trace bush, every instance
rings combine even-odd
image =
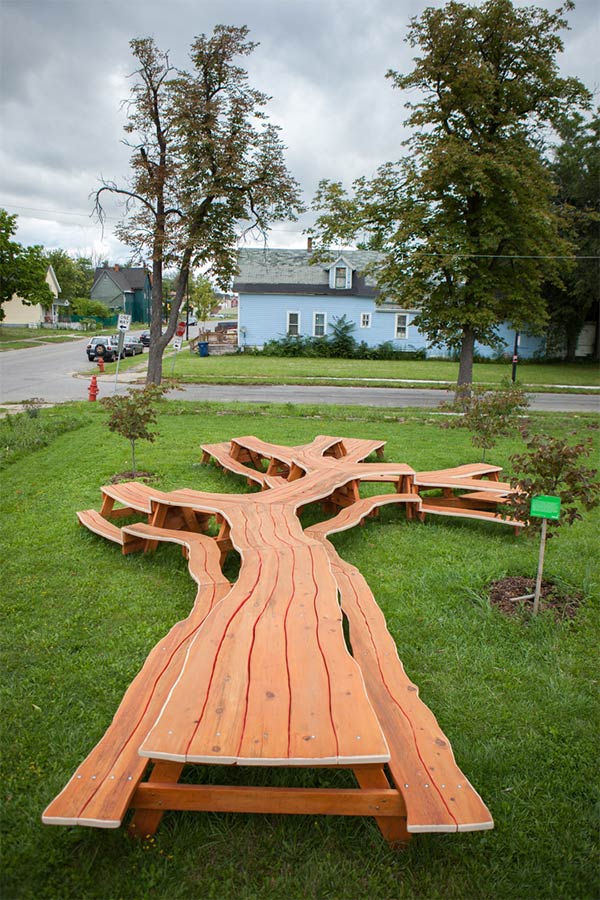
[[[137,441],[141,439],[153,442],[157,433],[149,431],[149,425],[156,422],[156,403],[171,388],[167,382],[160,385],[147,385],[142,391],[131,387],[126,394],[105,398],[100,401],[109,412],[108,428],[129,440],[132,454],[132,474],[134,478],[137,474],[135,450]]]
[[[343,316],[335,321],[333,334],[329,336],[312,337],[297,335],[286,335],[266,342],[261,350],[248,347],[244,351],[259,355],[278,357],[327,358],[342,358],[376,360],[426,359],[426,350],[404,350],[396,349],[390,340],[375,347],[369,346],[365,341],[357,342],[351,334],[354,324],[345,321]]]
[[[511,455],[510,460],[514,473],[510,485],[516,490],[506,504],[511,516],[525,522],[529,521],[529,514],[532,497],[540,495],[557,496],[561,498],[561,512],[559,520],[548,520],[547,526],[550,534],[564,524],[571,525],[582,518],[580,507],[590,510],[600,503],[600,483],[597,479],[598,471],[581,464],[582,457],[588,457],[592,451],[592,439],[573,445],[567,440],[543,434],[530,436],[523,428],[522,434],[526,442],[526,453]],[[529,523],[532,528],[539,527],[541,519],[534,519]]]
[[[27,409],[22,413],[6,415],[0,422],[0,469],[32,452],[47,446],[56,438],[62,434],[80,428],[84,423],[83,417],[78,417],[58,407],[42,411],[39,401],[35,398],[25,404]]]
[[[485,452],[496,444],[499,437],[509,435],[516,430],[519,416],[530,406],[523,390],[509,383],[503,383],[501,390],[488,391],[478,388],[472,389],[470,385],[458,390],[454,403],[440,403],[440,409],[458,414],[456,418],[443,422],[441,428],[465,428],[471,432],[471,441],[473,445],[482,449],[482,459],[485,460]]]

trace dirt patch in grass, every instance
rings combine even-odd
[[[112,484],[117,483],[126,482],[134,480],[148,482],[152,481],[157,477],[154,473],[143,471],[135,472],[129,471],[127,472],[119,473],[112,476],[110,480]]]
[[[535,579],[518,576],[504,578],[492,583],[489,587],[491,604],[510,616],[521,615],[523,611],[530,612],[533,608],[533,597],[522,598],[535,592]],[[569,592],[550,581],[542,580],[540,603],[540,610],[550,610],[557,620],[574,618],[584,598],[582,593],[574,591]]]

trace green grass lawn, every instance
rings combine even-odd
[[[51,343],[70,342],[75,336],[79,339],[86,336],[83,332],[73,334],[56,330],[38,328],[36,329],[30,329],[26,327],[4,327],[0,326],[0,352],[11,350],[21,349],[38,346],[40,342],[45,343]]]
[[[185,382],[309,384],[324,383],[357,384],[363,379],[368,379],[369,384],[394,384],[395,379],[414,383],[433,381],[452,385],[457,381],[458,363],[432,359],[428,360],[396,360],[392,361],[366,360],[283,358],[240,354],[202,358],[183,350],[176,359],[174,372],[177,379]],[[518,384],[536,387],[547,385],[586,385],[600,387],[600,368],[596,365],[586,363],[566,364],[527,363],[518,365]],[[512,365],[507,363],[476,363],[474,367],[474,383],[496,386],[511,377]],[[173,361],[165,359],[165,371],[170,372]]]
[[[379,518],[333,538],[340,553],[362,570],[384,612],[408,674],[451,741],[458,763],[495,816],[495,830],[478,833],[416,836],[404,852],[389,850],[372,820],[358,818],[167,813],[154,840],[132,844],[123,829],[109,830],[42,826],[41,813],[106,729],[124,692],[154,644],[189,611],[196,590],[177,546],[162,546],[154,556],[120,555],[118,548],[78,527],[75,511],[99,506],[99,486],[130,466],[128,442],[106,430],[106,413],[97,404],[78,404],[0,422],[0,445],[14,448],[4,456],[2,526],[4,628],[2,702],[2,896],[8,898],[230,898],[515,898],[597,898],[600,894],[597,861],[598,614],[600,595],[597,556],[598,510],[548,543],[545,574],[586,595],[575,621],[557,622],[546,612],[535,620],[507,618],[486,603],[486,584],[505,575],[535,575],[538,542],[499,526],[438,518],[407,524],[400,509],[385,508]],[[426,469],[479,460],[466,432],[441,430],[427,411],[354,409],[195,404],[163,403],[156,442],[138,447],[139,465],[156,473],[156,487],[232,492],[247,489],[233,476],[199,462],[199,445],[249,433],[279,443],[303,443],[320,433],[387,439],[386,458]],[[598,435],[596,417],[532,415],[534,427],[577,439]],[[517,443],[504,439],[488,457],[504,467]],[[346,775],[323,772],[318,783],[327,785]],[[258,781],[265,775],[255,768],[251,776]]]

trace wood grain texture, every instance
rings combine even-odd
[[[188,618],[176,624],[149,654],[142,668],[128,689],[107,731],[76,771],[64,789],[49,805],[42,816],[45,824],[86,825],[101,827],[118,827],[129,806],[131,797],[143,775],[149,761],[139,756],[139,745],[156,719],[181,668],[189,643],[210,611],[229,591],[231,586],[223,576],[218,564],[218,549],[209,537],[179,532],[160,537],[188,545],[190,571],[198,586],[195,602]],[[137,534],[143,538],[147,532],[148,525],[139,525]]]
[[[154,549],[165,541],[182,544],[198,589],[193,611],[156,646],[130,686],[108,730],[43,816],[45,823],[117,827],[129,807],[135,807],[134,831],[155,830],[164,809],[205,809],[261,812],[373,814],[390,844],[406,841],[411,832],[476,830],[493,827],[488,810],[456,764],[447,738],[407,677],[382,614],[360,572],[339,558],[327,536],[357,525],[386,505],[404,506],[409,521],[428,512],[499,520],[489,506],[491,498],[504,496],[508,486],[498,482],[498,467],[477,464],[418,474],[406,463],[363,462],[372,453],[382,456],[383,441],[319,435],[311,442],[294,447],[271,444],[250,435],[202,447],[203,458],[245,478],[260,490],[249,494],[221,494],[184,489],[167,492],[134,483],[104,486],[102,510],[79,513],[81,525],[129,549]],[[184,763],[278,766],[345,766],[353,769],[360,787],[349,791],[192,786],[176,784]],[[308,503],[319,501],[338,512],[330,519],[303,531],[297,513]],[[241,557],[239,578],[232,587],[222,575],[221,566],[230,548]],[[360,498],[362,482],[393,482],[395,493]],[[114,521],[135,512],[148,520],[119,529]],[[203,533],[211,516],[221,525],[216,539]],[[448,497],[421,497],[418,489],[442,488]],[[350,625],[351,654],[344,638],[342,609]],[[141,782],[148,762],[155,764],[148,782]],[[388,762],[392,785],[383,769]],[[458,491],[471,492],[463,502]]]

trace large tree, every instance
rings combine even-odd
[[[64,249],[56,249],[46,253],[46,258],[53,268],[60,286],[60,295],[61,299],[70,301],[74,298],[84,298],[89,297],[94,278],[94,264],[90,258],[81,256],[72,257]]]
[[[489,0],[478,7],[452,2],[440,9],[427,8],[420,18],[412,18],[407,41],[420,52],[410,73],[387,72],[394,86],[410,93],[408,125],[414,130],[407,143],[408,155],[397,163],[384,164],[372,179],[358,178],[349,196],[340,183],[321,182],[313,207],[321,214],[312,233],[320,247],[361,237],[363,246],[382,252],[382,260],[373,267],[383,295],[422,310],[415,321],[434,344],[460,350],[458,385],[471,384],[475,340],[492,347],[497,343],[496,326],[506,319],[517,329],[542,327],[548,319],[540,288],[545,281],[558,281],[560,257],[571,255],[572,248],[559,232],[552,180],[540,154],[542,129],[555,122],[567,106],[588,103],[587,90],[575,79],[558,77],[557,61],[568,2],[554,13],[535,7],[516,7],[508,0]]]
[[[45,279],[48,266],[42,246],[25,247],[12,239],[17,230],[17,217],[0,208],[0,322],[4,317],[3,305],[11,300],[15,294],[26,304],[33,305],[41,304],[45,308],[51,306],[54,297]]]
[[[269,97],[249,85],[247,72],[233,60],[249,55],[257,45],[249,41],[247,27],[217,26],[211,36],[197,36],[191,47],[192,71],[177,71],[151,38],[132,40],[130,47],[139,65],[130,98],[127,130],[132,151],[130,180],[127,186],[105,181],[95,196],[99,212],[105,191],[125,198],[128,217],[119,230],[119,237],[134,248],[141,260],[150,255],[152,268],[152,299],[151,338],[147,382],[159,384],[162,376],[162,355],[174,332],[187,289],[189,274],[196,268],[211,272],[219,287],[227,288],[236,269],[236,253],[240,230],[256,229],[265,235],[274,221],[294,218],[302,209],[297,184],[287,170],[278,128],[268,122],[264,109]],[[164,336],[162,331],[164,268],[177,269],[176,291]]]
[[[600,322],[600,109],[588,120],[576,113],[565,118],[558,130],[560,140],[552,154],[551,171],[558,187],[556,202],[564,218],[565,230],[574,244],[576,256],[575,264],[564,271],[562,285],[549,285],[547,295],[551,324],[551,334],[558,351],[564,351],[568,360],[574,359],[579,336],[584,323],[594,315],[597,321],[594,357],[599,358]]]

